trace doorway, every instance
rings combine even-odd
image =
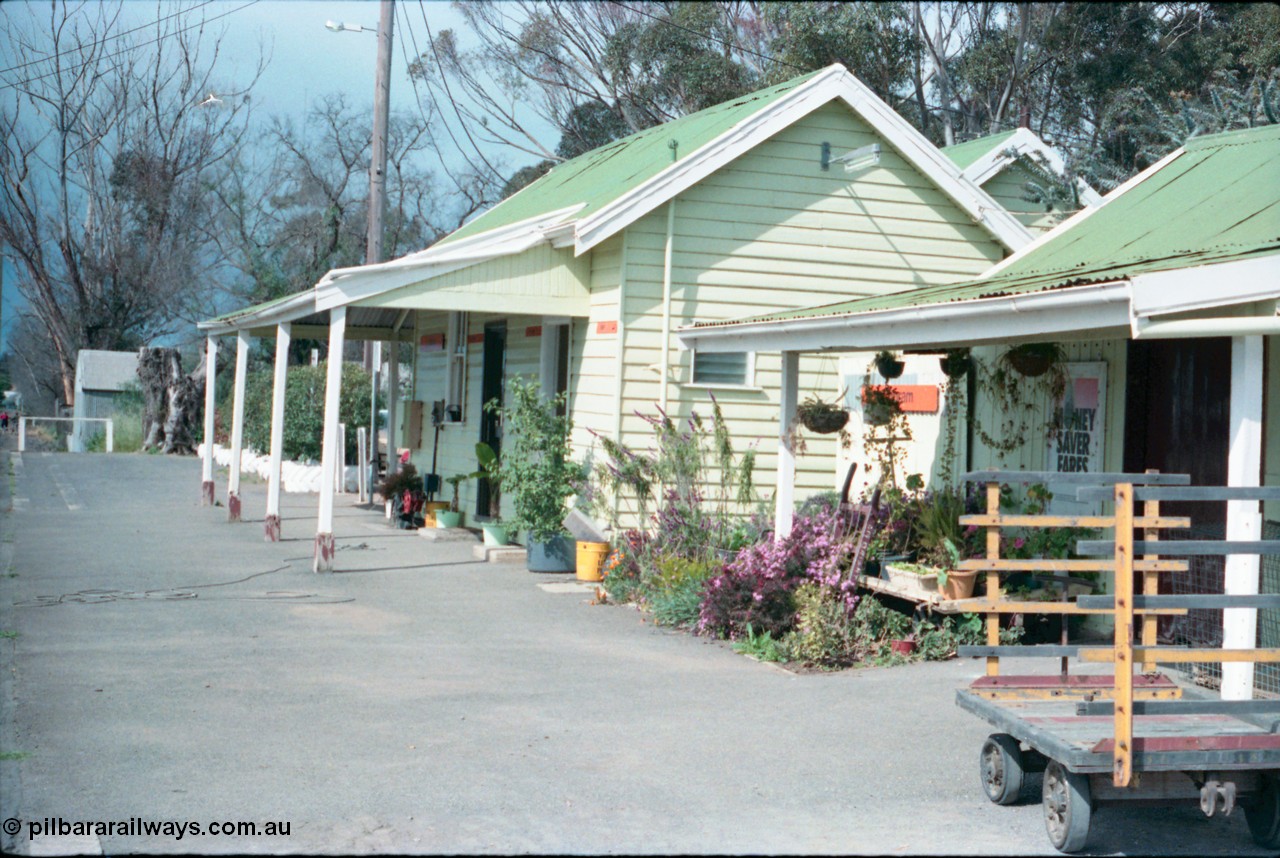
[[[1190,473],[1192,485],[1226,485],[1229,442],[1229,417],[1231,382],[1231,339],[1226,337],[1176,340],[1129,341],[1126,402],[1124,471],[1136,474],[1152,467],[1166,473]],[[1194,527],[1221,528],[1225,525],[1225,504],[1185,502],[1162,504],[1162,511],[1175,516],[1190,516]]]
[[[505,321],[486,323],[484,328],[480,427],[479,440],[489,446],[497,456],[501,456],[502,424],[500,415],[483,407],[487,403],[496,399],[498,405],[503,405],[507,329]],[[478,481],[475,511],[476,517],[488,517],[490,513],[490,485],[486,478]]]

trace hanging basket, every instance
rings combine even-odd
[[[905,367],[905,363],[892,357],[892,355],[886,354],[876,356],[875,363],[878,373],[886,380],[890,380],[898,378],[903,374]]]
[[[1018,373],[1025,377],[1034,378],[1045,374],[1060,358],[1060,352],[1057,346],[1051,343],[1034,343],[1016,346],[1010,349],[1005,355],[1008,362]]]
[[[967,374],[971,366],[970,353],[968,349],[949,350],[945,356],[939,358],[940,367],[942,371],[949,379],[956,380],[962,378]]]
[[[797,412],[798,419],[803,426],[810,431],[820,434],[831,434],[841,431],[849,420],[849,412],[833,405],[823,403],[815,406],[800,407]]]
[[[876,427],[889,425],[898,409],[892,404],[881,402],[873,402],[866,405],[863,413],[864,421],[867,425]]]

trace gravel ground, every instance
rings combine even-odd
[[[588,592],[542,586],[572,577],[533,575],[516,564],[476,563],[468,543],[434,543],[388,527],[380,515],[337,499],[338,573],[310,573],[315,496],[284,496],[284,542],[262,542],[263,486],[245,484],[245,523],[227,524],[224,509],[199,506],[199,462],[150,456],[29,454],[19,457],[0,494],[0,704],[0,815],[20,821],[20,832],[0,842],[7,851],[266,853],[660,853],[1055,854],[1045,837],[1035,776],[1017,807],[990,805],[977,782],[977,754],[989,727],[954,706],[954,691],[982,672],[980,661],[964,660],[800,676],[738,656],[725,644],[654,628],[632,609],[593,605]],[[1090,845],[1103,854],[1256,855],[1241,813],[1206,820],[1194,807],[1100,808]],[[289,823],[289,836],[144,836],[116,833],[83,841],[30,838],[29,823],[58,819]]]

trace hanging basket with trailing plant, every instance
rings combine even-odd
[[[1021,375],[1028,378],[1034,378],[1045,374],[1057,363],[1062,362],[1063,354],[1061,348],[1055,343],[1028,343],[1011,347],[1003,356],[1004,360]]]
[[[877,370],[882,377],[886,380],[890,380],[895,379],[901,376],[905,368],[905,363],[897,358],[892,352],[886,351],[881,351],[876,355],[874,362]]]
[[[884,426],[889,424],[897,414],[901,413],[901,403],[896,393],[889,386],[868,386],[863,388],[863,418],[865,423],[870,426]]]
[[[939,358],[940,368],[947,377],[953,380],[963,378],[968,372],[971,366],[970,349],[966,348],[948,350],[944,356]]]
[[[797,408],[797,419],[807,430],[820,434],[832,434],[842,430],[849,420],[849,412],[839,403],[843,398],[843,392],[835,402],[827,402],[813,395],[806,398]]]

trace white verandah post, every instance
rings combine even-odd
[[[204,450],[202,460],[202,505],[210,506],[214,505],[213,456],[213,444],[214,440],[217,340],[213,335],[208,335],[206,346],[206,362],[204,420]]]
[[[239,492],[241,471],[241,461],[243,448],[244,402],[249,344],[249,336],[247,331],[242,330],[237,332],[237,344],[233,400],[233,413],[231,435],[231,457],[228,487],[228,522],[237,522],[241,520],[241,501]]]
[[[399,339],[394,339],[389,343],[387,381],[388,390],[387,407],[387,472],[388,476],[398,473],[399,465],[397,437],[397,419],[399,387]],[[395,328],[393,335],[399,330]]]
[[[782,364],[781,371],[779,437],[775,497],[775,540],[782,540],[791,534],[794,511],[795,455],[792,447],[791,425],[797,411],[799,372],[799,352],[785,351],[781,355]]]
[[[1232,338],[1232,367],[1230,401],[1230,445],[1228,457],[1228,486],[1261,486],[1262,468],[1263,375],[1263,338],[1258,335]],[[1224,593],[1236,595],[1253,595],[1259,592],[1260,563],[1258,555],[1228,555],[1225,565]],[[1254,648],[1257,638],[1257,610],[1253,608],[1228,608],[1223,611],[1223,649]],[[1262,539],[1259,501],[1228,501],[1227,506],[1226,540],[1254,541]],[[1223,663],[1221,697],[1228,700],[1247,700],[1253,697],[1254,664],[1250,662]]]
[[[291,325],[286,322],[277,325],[276,347],[274,362],[270,444],[270,452],[266,514],[264,520],[264,539],[275,542],[281,539],[280,501],[282,470],[282,450],[284,407],[286,391],[288,353],[291,336]]]
[[[346,307],[337,307],[330,310],[329,346],[327,364],[318,519],[313,564],[314,572],[332,572],[335,549],[333,530],[333,509],[339,434],[339,413],[343,350],[346,320]]]

